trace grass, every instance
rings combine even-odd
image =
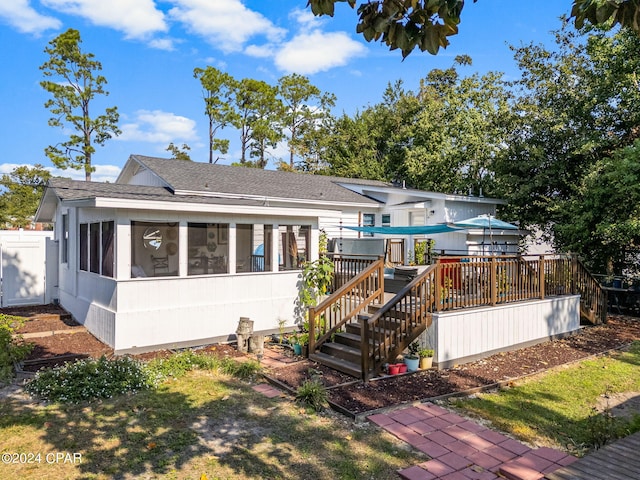
[[[630,434],[640,430],[640,414],[628,420],[612,417],[603,396],[626,392],[640,392],[640,342],[635,342],[627,351],[588,360],[526,380],[495,393],[480,394],[472,398],[451,400],[454,406],[490,421],[496,427],[530,443],[562,448],[574,454],[581,455],[601,445],[610,439]],[[605,412],[598,411],[596,407],[604,402]]]
[[[208,479],[317,478],[358,479],[363,478],[397,479],[396,470],[425,461],[424,456],[407,448],[393,437],[370,426],[356,426],[332,412],[320,415],[310,414],[290,400],[271,400],[252,390],[251,385],[216,370],[196,370],[165,382],[158,388],[89,403],[44,405],[18,399],[0,399],[0,453],[41,453],[40,463],[0,464],[0,478],[86,478],[90,479],[123,478],[185,478],[200,479],[204,473]],[[72,458],[50,461],[56,452],[81,454],[81,462],[74,462]]]

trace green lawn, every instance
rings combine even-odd
[[[575,454],[583,454],[613,437],[626,435],[640,429],[640,415],[630,420],[614,420],[607,411],[603,414],[596,411],[597,404],[608,404],[604,395],[614,396],[622,392],[640,392],[640,342],[635,342],[628,351],[588,360],[519,382],[513,386],[494,393],[481,394],[471,398],[453,400],[451,404],[464,411],[491,421],[495,427],[513,434],[520,439],[536,444],[560,447]]]
[[[89,404],[44,406],[6,399],[0,401],[0,453],[41,453],[41,462],[28,464],[0,464],[0,478],[200,478],[205,473],[208,479],[321,478],[352,479],[397,479],[396,470],[425,461],[424,455],[412,451],[393,437],[370,426],[356,426],[334,413],[323,415],[309,414],[288,399],[271,400],[253,391],[250,385],[228,376],[209,371],[195,370],[183,377],[164,383],[159,389]],[[81,453],[81,463],[47,462],[46,454],[57,453]]]

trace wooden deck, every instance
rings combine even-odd
[[[597,451],[580,459],[568,466],[546,475],[545,479],[552,480],[635,480],[640,479],[640,431],[604,447]]]

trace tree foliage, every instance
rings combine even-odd
[[[594,187],[593,178],[611,158],[626,158],[630,153],[615,153],[632,145],[640,135],[640,59],[637,54],[640,49],[640,38],[628,30],[622,30],[612,35],[592,30],[587,38],[564,28],[556,33],[556,49],[552,51],[537,45],[529,45],[514,50],[523,78],[515,86],[521,89],[506,152],[496,163],[496,175],[501,193],[509,202],[509,215],[520,220],[522,226],[539,225],[554,239],[558,248],[581,253],[586,261],[596,272],[621,268],[616,249],[624,251],[621,244],[599,236],[607,214],[594,206],[601,201],[587,201],[586,189]],[[623,219],[632,215],[632,206],[624,203],[616,211]],[[616,197],[615,185],[602,184],[612,198]]]
[[[380,103],[369,107],[352,118],[344,116],[337,121],[335,136],[327,157],[330,172],[337,175],[405,181],[412,187],[448,193],[466,193],[470,190],[490,193],[493,185],[493,162],[503,148],[510,112],[508,91],[499,73],[463,77],[457,69],[470,65],[470,57],[457,57],[454,66],[444,70],[434,69],[423,79],[417,92],[406,91],[400,81],[388,86]]]
[[[172,154],[172,159],[181,160],[191,161],[192,160],[189,154],[190,147],[186,143],[179,147],[172,142],[171,142],[165,150]]]
[[[209,158],[209,163],[214,163],[213,158],[213,152],[218,151],[223,154],[228,153],[229,144],[229,140],[225,139],[216,138],[219,131],[235,121],[236,114],[232,107],[231,102],[233,90],[237,87],[237,83],[232,76],[211,66],[207,66],[205,69],[199,68],[194,69],[194,77],[200,80],[203,90],[203,96],[205,103],[205,113],[208,118]]]
[[[77,30],[69,29],[51,41],[44,51],[50,58],[40,67],[46,79],[40,85],[53,96],[44,104],[53,115],[48,122],[50,126],[64,128],[69,125],[77,132],[71,134],[68,140],[54,146],[49,146],[44,150],[55,166],[62,169],[71,168],[85,171],[85,177],[88,182],[91,178],[91,174],[95,169],[92,165],[92,156],[95,151],[94,145],[102,145],[114,135],[121,134],[117,124],[119,117],[116,107],[107,108],[104,114],[91,118],[90,113],[91,102],[99,95],[109,95],[104,87],[107,82],[104,76],[96,74],[103,69],[101,63],[95,60],[92,53],[83,53],[80,47],[81,41],[80,34]]]
[[[317,141],[316,133],[326,127],[326,122],[330,120],[330,110],[335,104],[336,98],[333,94],[321,92],[319,88],[312,84],[307,77],[295,73],[280,78],[278,82],[278,93],[284,107],[281,118],[282,125],[289,133],[288,143],[290,156],[289,161],[290,167],[294,168],[294,157],[296,153],[308,154],[314,151],[313,144]]]
[[[32,167],[26,166],[19,166],[15,168],[8,174],[2,175],[0,181],[3,191],[0,197],[0,211],[2,211],[2,219],[3,227],[27,228],[31,225],[46,184],[51,175],[42,165],[37,164]]]
[[[457,35],[465,0],[368,0],[360,3],[357,8],[358,20],[356,31],[368,41],[379,41],[387,45],[392,50],[399,49],[404,58],[417,48],[435,55],[441,47],[446,48],[449,44],[448,36]],[[636,0],[573,0],[571,16],[574,20],[576,28],[581,29],[586,21],[594,25],[603,25],[609,27],[619,24],[634,31],[640,35],[640,2]],[[352,9],[356,7],[356,0],[308,0],[308,4],[315,15],[334,15],[336,2],[347,2]]]

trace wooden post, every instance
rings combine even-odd
[[[434,291],[436,311],[442,311],[442,297],[441,293],[442,287],[442,283],[441,279],[442,273],[442,265],[439,257],[436,261],[435,276],[435,291]]]
[[[378,272],[379,284],[378,286],[381,293],[380,294],[380,303],[383,304],[384,302],[384,264],[384,259],[380,257],[380,264]]]
[[[315,307],[311,306],[308,309],[309,326],[309,330],[308,335],[309,333],[309,354],[315,353],[315,344],[316,340],[315,335],[315,322],[316,312]]]
[[[539,276],[540,294],[540,298],[543,299],[545,298],[545,262],[544,255],[540,255],[539,260]]]
[[[368,317],[364,316],[358,316],[358,322],[360,323],[361,337],[361,360],[362,378],[365,382],[369,382],[370,372],[370,366],[369,361],[370,357],[369,346],[369,338]]]
[[[498,294],[497,289],[498,291],[497,278],[497,263],[495,257],[491,257],[490,264],[491,264],[490,271],[490,285],[491,305],[495,306],[497,304]]]

